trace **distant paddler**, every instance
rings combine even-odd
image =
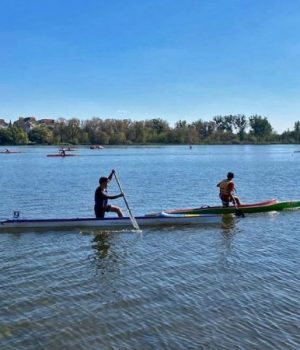
[[[59,150],[59,154],[64,157],[65,155],[66,157],[66,152],[64,148],[63,148]]]
[[[115,174],[115,170],[112,170],[109,176],[107,177],[100,177],[99,181],[99,185],[95,192],[95,204],[94,209],[96,218],[103,219],[105,215],[105,212],[112,212],[117,213],[118,217],[122,217],[124,216],[121,209],[119,207],[110,205],[108,204],[108,200],[111,200],[123,197],[123,193],[121,193],[117,195],[108,195],[107,190],[108,184],[111,180],[114,174]]]
[[[235,190],[235,186],[233,181],[234,175],[234,173],[228,171],[227,178],[218,183],[217,186],[220,190],[219,196],[222,202],[224,208],[225,207],[229,207],[230,202],[233,202],[233,204],[238,206],[241,205],[239,197],[235,196],[233,193]]]

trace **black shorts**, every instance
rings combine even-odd
[[[109,212],[111,209],[111,205],[108,205],[104,208],[98,208],[94,207],[94,210],[96,218],[101,218],[103,219],[105,215],[105,212]]]

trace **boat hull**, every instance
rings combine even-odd
[[[4,151],[0,151],[0,154],[11,154],[22,153],[19,151],[8,151],[10,152]]]
[[[106,218],[102,219],[88,218],[60,219],[48,219],[24,220],[20,219],[0,221],[0,230],[11,229],[55,228],[99,228],[103,229],[118,228],[132,228],[132,224],[129,217],[120,218]],[[209,224],[221,224],[223,218],[219,215],[185,215],[162,214],[158,215],[136,217],[136,220],[141,228],[149,226],[182,225]]]
[[[66,157],[77,156],[74,154],[67,154],[63,155],[59,154],[48,154],[47,157],[61,157],[62,158]]]
[[[288,209],[295,209],[300,208],[300,200],[290,201],[278,201],[273,199],[267,201],[251,204],[246,204],[242,205],[237,208],[233,206],[228,207],[216,206],[211,206],[213,207],[208,206],[195,208],[168,210],[165,212],[172,214],[233,214],[237,212],[244,213],[260,213],[274,211],[280,211]]]

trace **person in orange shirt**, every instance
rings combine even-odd
[[[237,206],[241,205],[239,197],[235,196],[233,193],[235,190],[234,181],[233,183],[234,173],[228,171],[227,178],[218,183],[217,186],[220,190],[219,196],[222,202],[223,206],[224,207],[228,207],[231,201],[236,206],[237,204]]]

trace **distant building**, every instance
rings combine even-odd
[[[6,123],[4,119],[0,119],[0,128],[3,128],[1,129],[6,128],[10,125],[7,123]]]
[[[58,118],[56,121],[56,123],[67,125],[68,124],[68,120],[64,118]]]
[[[35,117],[19,117],[19,119],[18,120],[14,122],[14,125],[21,128],[27,133],[31,130],[37,125],[37,121]]]
[[[49,119],[49,118],[47,119],[42,119],[38,120],[38,122],[40,125],[47,126],[54,126],[55,124],[55,120],[53,119]]]

